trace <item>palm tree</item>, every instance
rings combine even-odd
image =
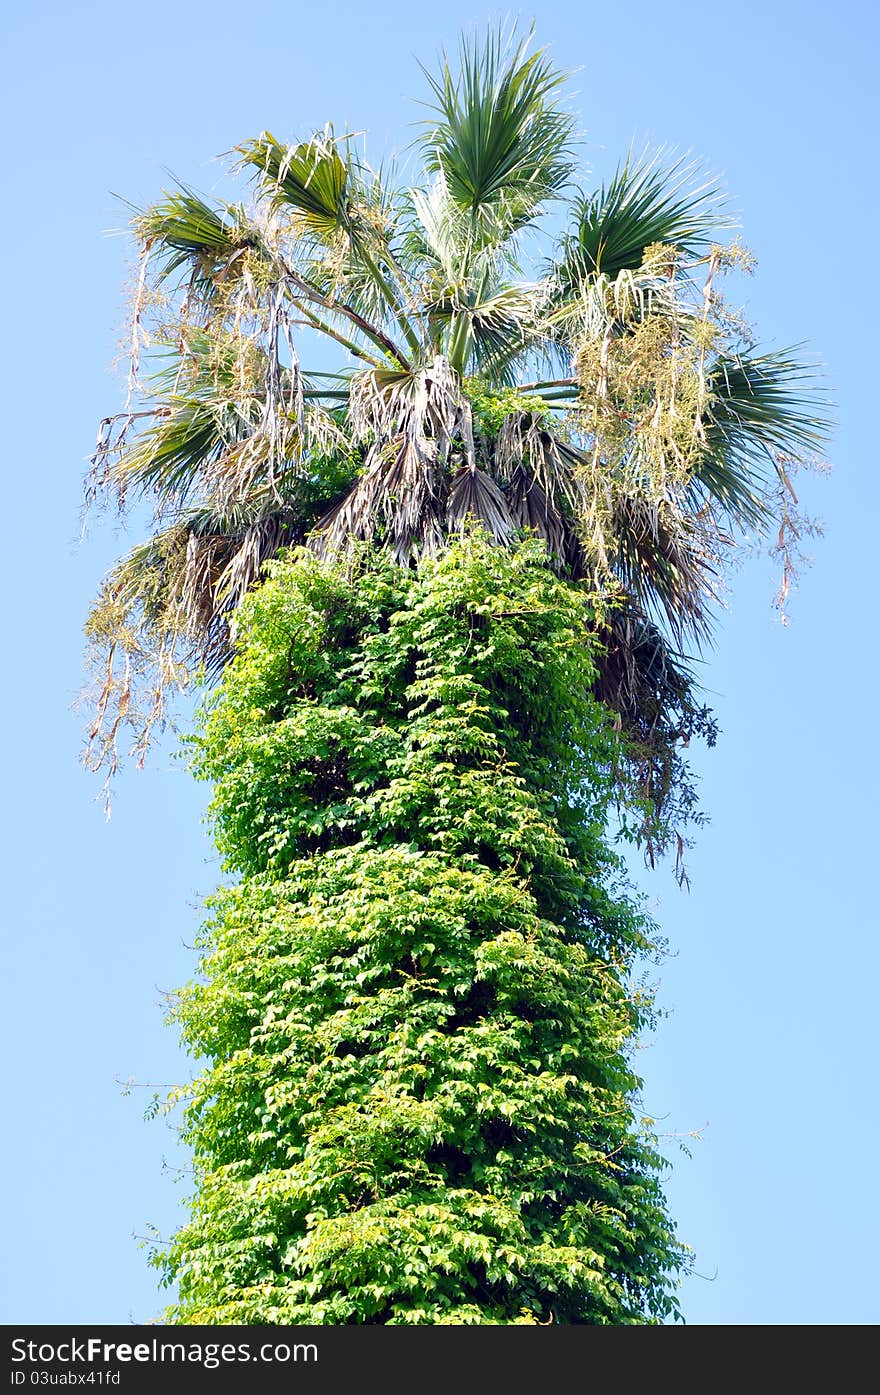
[[[89,633],[100,655],[101,688],[91,742],[92,761],[115,769],[119,732],[129,723],[141,757],[170,685],[183,685],[195,666],[217,674],[234,648],[236,609],[269,559],[294,542],[337,555],[361,540],[380,542],[402,566],[442,549],[446,539],[477,522],[502,546],[531,531],[543,539],[557,572],[594,588],[606,648],[597,690],[630,735],[646,791],[658,806],[676,783],[675,743],[712,722],[696,700],[682,650],[706,642],[726,559],[743,533],[768,533],[793,508],[792,465],[821,447],[824,425],[808,370],[792,352],[762,351],[717,291],[722,272],[749,259],[739,246],[714,241],[726,223],[718,190],[690,162],[653,154],[627,157],[607,184],[588,194],[577,186],[574,121],[562,102],[563,77],[543,54],[497,34],[484,43],[463,42],[457,66],[444,59],[430,82],[429,113],[414,147],[421,166],[414,186],[368,164],[356,139],[327,127],[302,143],[285,145],[267,133],[237,148],[238,166],[254,178],[251,204],[208,202],[181,185],[133,219],[142,259],[133,310],[131,389],[125,412],[103,421],[90,479],[91,493],[111,493],[123,507],[148,499],[156,509],[154,532],[112,570],[89,620]],[[153,372],[142,383],[139,363],[147,345]]]

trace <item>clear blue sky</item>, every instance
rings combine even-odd
[[[875,466],[876,340],[870,291],[878,218],[876,183],[878,18],[869,4],[746,0],[735,6],[637,1],[619,7],[543,0],[536,30],[562,65],[580,68],[571,85],[585,134],[584,160],[601,176],[635,137],[694,150],[727,182],[760,268],[743,293],[763,338],[778,345],[808,339],[823,360],[838,403],[833,475],[804,491],[827,526],[785,632],[774,618],[770,568],[749,564],[739,578],[704,680],[724,732],[717,750],[697,756],[710,823],[691,859],[692,892],[679,893],[667,869],[642,877],[674,954],[658,973],[661,1002],[670,1014],[640,1057],[648,1107],[671,1135],[706,1127],[688,1159],[670,1139],[669,1202],[702,1274],[686,1282],[682,1305],[692,1323],[878,1322],[877,910],[877,659],[872,618],[880,475]],[[454,0],[439,7],[391,1],[319,5],[273,0],[251,7],[220,0],[129,6],[103,1],[15,8],[5,21],[3,287],[7,521],[4,531],[5,976],[2,1321],[89,1323],[151,1319],[163,1303],[133,1235],[172,1229],[182,1188],[162,1163],[181,1164],[167,1125],[142,1121],[149,1087],[123,1097],[114,1077],[170,1085],[188,1070],[162,1017],[161,992],[189,978],[200,903],[218,874],[200,819],[204,799],[165,746],[144,773],[122,778],[109,826],[78,763],[83,718],[71,706],[81,682],[81,625],[91,593],[124,541],[109,524],[78,544],[80,482],[99,418],[119,407],[124,385],[110,370],[121,328],[127,245],[104,234],[125,220],[110,191],[144,203],[174,174],[209,192],[221,174],[213,157],[264,128],[293,138],[327,121],[367,131],[376,157],[405,143],[423,87],[418,67],[465,24],[498,16]]]

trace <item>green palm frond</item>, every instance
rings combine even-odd
[[[572,171],[573,118],[555,103],[564,78],[540,51],[527,57],[527,40],[512,47],[499,31],[484,44],[462,41],[457,72],[445,58],[439,76],[426,75],[431,86],[435,119],[427,124],[421,143],[428,171],[441,173],[451,200],[470,216],[470,235],[475,245],[502,243],[532,220],[546,201],[559,195]]]
[[[706,431],[714,452],[746,453],[752,460],[766,453],[814,453],[826,447],[829,427],[829,405],[816,368],[800,359],[791,348],[761,353],[751,349],[745,352],[720,356],[713,366],[710,377],[710,420]]]
[[[91,633],[101,621],[101,613],[111,603],[127,618],[133,637],[137,629],[170,628],[174,625],[173,612],[177,610],[171,594],[180,588],[168,583],[171,575],[181,567],[185,559],[187,541],[186,530],[177,523],[158,530],[148,539],[137,544],[113,566],[106,578],[87,625],[87,633]],[[181,617],[177,615],[177,628],[181,627]]]
[[[612,281],[623,271],[637,271],[642,265],[646,248],[661,243],[695,256],[703,254],[730,220],[723,215],[720,187],[702,178],[699,166],[686,158],[667,162],[663,151],[628,159],[616,172],[610,181],[593,194],[579,196],[573,203],[573,226],[562,239],[557,260],[557,275],[563,291],[575,290],[600,272]]]
[[[784,473],[786,461],[793,457],[814,457],[827,445],[830,417],[829,404],[816,369],[798,358],[792,349],[761,353],[753,351],[718,356],[708,376],[709,403],[703,428],[706,448],[695,466],[692,500],[695,509],[708,500],[721,509],[731,521],[744,528],[765,529],[772,514],[772,492],[781,479],[792,488]]]
[[[308,141],[292,146],[284,145],[268,132],[238,147],[242,164],[254,167],[261,174],[260,186],[274,207],[290,209],[301,219],[305,228],[318,239],[329,241],[349,230],[350,172],[349,163],[340,153],[339,144],[329,127]]]
[[[110,442],[102,456],[102,485],[124,501],[131,494],[155,497],[163,505],[173,500],[174,508],[205,487],[207,479],[215,477],[225,459],[257,433],[265,411],[266,358],[250,341],[245,346],[249,381],[244,385],[235,342],[220,342],[200,330],[190,330],[184,339],[182,353],[178,345],[165,347],[165,362],[152,377],[152,410],[145,415],[146,424],[132,440],[125,439],[124,449],[113,449]]]
[[[237,432],[237,424],[231,422],[232,431],[224,434],[221,418],[223,413],[196,399],[177,397],[161,409],[153,422],[115,465],[109,481],[123,499],[135,491],[143,496],[156,495],[164,499],[185,500],[197,486],[199,481],[225,454],[232,443],[230,436]]]
[[[294,213],[284,268],[290,293],[303,310],[302,295],[314,314],[316,306],[356,325],[365,336],[399,362],[405,362],[387,334],[401,332],[411,353],[418,355],[423,348],[419,332],[420,307],[403,240],[396,236],[402,198],[381,168],[375,171],[353,156],[346,139],[336,139],[329,126],[309,142],[286,148],[268,134],[239,148],[243,163],[261,170],[260,188],[272,207]],[[326,319],[315,327],[327,333]]]
[[[210,291],[218,280],[229,275],[247,251],[266,254],[259,231],[249,222],[241,205],[220,204],[212,207],[185,185],[181,185],[162,200],[137,213],[134,220],[134,229],[142,244],[159,263],[163,278],[172,277],[178,270],[185,270],[200,289]]]
[[[482,373],[499,383],[512,384],[518,359],[532,352],[541,301],[541,288],[537,285],[521,284],[517,285],[502,285],[487,289],[483,296],[468,308],[472,346],[471,356],[463,365],[463,371]]]
[[[539,322],[540,287],[527,284],[487,284],[488,278],[481,278],[481,283],[474,287],[467,284],[446,287],[440,296],[428,304],[427,313],[438,343],[446,354],[453,368],[462,375],[482,373],[490,379],[508,386],[512,384],[514,366],[518,358],[533,352],[536,327]]]

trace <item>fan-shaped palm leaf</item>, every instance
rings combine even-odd
[[[696,256],[704,252],[730,220],[723,215],[720,189],[710,181],[701,180],[699,166],[684,158],[667,164],[662,151],[629,158],[596,193],[578,197],[573,203],[573,228],[563,237],[556,265],[561,288],[568,292],[600,273],[612,280],[624,271],[637,271],[642,265],[646,248],[660,243]]]
[[[162,278],[169,278],[182,269],[188,273],[191,285],[202,299],[210,299],[219,284],[242,266],[245,253],[268,256],[259,230],[248,219],[241,205],[218,204],[213,208],[189,188],[183,185],[166,195],[163,200],[136,214],[134,221],[135,232],[144,247],[160,265]]]
[[[712,368],[709,381],[710,407],[705,431],[712,458],[737,461],[744,470],[748,461],[754,471],[761,461],[776,454],[814,454],[824,448],[828,427],[828,404],[814,367],[797,357],[791,349],[762,352],[751,351],[719,356]]]
[[[555,104],[563,77],[540,51],[528,56],[526,41],[511,49],[500,32],[483,45],[462,41],[458,71],[445,59],[439,76],[427,75],[434,97],[435,120],[428,124],[421,142],[428,170],[441,173],[453,203],[470,215],[470,235],[474,247],[502,243],[534,218],[544,201],[559,194],[571,174],[572,117]]]
[[[320,239],[331,240],[350,229],[349,207],[351,191],[349,165],[339,152],[338,143],[329,127],[308,141],[292,146],[284,145],[268,132],[238,147],[243,164],[253,166],[262,175],[261,186],[273,205],[293,211],[302,221],[304,228]]]

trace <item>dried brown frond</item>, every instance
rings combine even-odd
[[[517,523],[511,511],[510,502],[489,475],[474,466],[463,466],[452,482],[446,508],[446,521],[450,532],[462,531],[469,523],[478,522],[496,544],[509,544],[517,529]]]
[[[377,536],[385,541],[397,561],[406,564],[418,555],[433,555],[443,544],[447,468],[454,457],[463,453],[471,469],[475,463],[470,404],[462,391],[460,379],[440,355],[428,367],[412,373],[365,369],[353,379],[347,416],[353,439],[368,445],[364,471],[344,498],[318,522],[312,544],[322,552],[342,552],[349,540],[358,541]]]
[[[567,509],[575,515],[582,506],[584,497],[580,476],[585,460],[583,453],[548,427],[543,415],[530,412],[516,412],[508,415],[502,423],[496,447],[497,470],[501,479],[512,480],[517,470],[524,469],[531,480],[538,485],[554,507]]]
[[[576,575],[580,572],[579,559],[580,549],[576,530],[570,517],[566,517],[553,502],[545,489],[524,465],[518,465],[509,474],[507,490],[507,502],[515,527],[526,533],[533,533],[544,540],[549,554],[557,566],[562,563]]]
[[[341,501],[317,522],[309,544],[322,555],[344,553],[349,543],[379,538],[387,546],[398,563],[405,566],[416,557],[434,555],[442,547],[444,532],[442,523],[443,501],[435,451],[431,443],[400,435],[381,448],[375,445],[369,450],[364,472]]]

